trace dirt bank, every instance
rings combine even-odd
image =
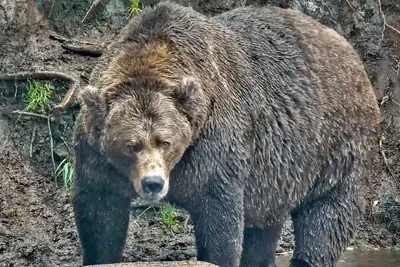
[[[13,82],[0,83],[0,202],[0,266],[79,266],[81,254],[73,219],[68,190],[62,186],[61,178],[55,183],[51,153],[48,121],[41,117],[10,114],[14,110],[23,110],[26,106],[24,100],[29,82]],[[303,11],[344,35],[354,46],[362,57],[379,99],[383,116],[382,129],[385,138],[380,147],[377,139],[377,149],[367,197],[368,203],[368,215],[360,225],[352,246],[359,248],[394,248],[400,244],[400,150],[400,87],[399,83],[400,33],[392,30],[391,26],[400,29],[400,5],[393,0],[358,0],[337,2],[333,0],[307,1],[274,0],[270,1],[221,1],[214,5],[209,1],[188,1],[198,10],[213,14],[244,4],[263,4],[267,2],[287,8],[293,8]],[[126,20],[127,1],[104,1],[85,22],[80,23],[92,1],[40,1],[0,0],[0,74],[21,71],[34,71],[43,70],[58,71],[78,77],[82,73],[89,73],[98,58],[71,53],[62,48],[60,41],[49,38],[49,34],[55,31],[68,37],[99,44],[111,41]],[[195,258],[194,238],[191,225],[186,229],[182,228],[186,213],[178,210],[174,226],[168,227],[159,210],[135,208],[139,203],[134,202],[132,206],[132,217],[127,244],[124,254],[124,261],[189,260]],[[59,124],[50,122],[54,151],[54,159],[56,166],[71,153],[72,125],[79,107],[75,105],[63,115]],[[278,252],[293,250],[292,224],[288,220],[278,248]],[[51,83],[55,87],[50,99],[57,104],[68,89],[68,82],[42,81]],[[387,23],[382,39],[383,22],[380,3]],[[142,1],[148,3],[157,1]]]

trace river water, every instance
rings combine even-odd
[[[339,264],[335,267],[400,267],[400,252],[386,250],[372,251],[366,251],[348,250],[341,258]],[[146,262],[124,263],[115,264],[97,265],[93,265],[93,267],[162,267],[214,267],[215,265],[202,262],[195,262],[191,261],[183,262],[176,261],[174,262],[167,261],[163,262]],[[285,256],[277,256],[276,263],[277,267],[288,267],[292,255],[287,255]]]
[[[400,251],[383,250],[373,251],[369,251],[347,250],[341,258],[340,261],[336,267],[400,267]],[[286,256],[277,256],[276,263],[277,267],[288,267],[291,255]]]

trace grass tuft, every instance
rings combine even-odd
[[[73,181],[73,175],[75,166],[74,161],[72,158],[66,158],[62,161],[61,161],[56,170],[56,174],[60,177],[60,175],[62,179],[62,183],[65,189],[70,189],[72,185]]]
[[[41,114],[45,114],[49,111],[51,107],[50,106],[51,97],[53,90],[53,89],[52,85],[45,83],[47,84],[40,84],[35,81],[33,83],[29,83],[29,85],[27,89],[27,93],[24,95],[24,99],[27,105],[26,108],[27,111],[33,112]]]
[[[177,224],[177,214],[176,210],[171,204],[167,203],[167,204],[161,207],[160,212],[163,223],[168,227],[166,228],[170,228],[173,226]]]
[[[131,18],[135,16],[142,11],[141,8],[141,1],[139,0],[131,0],[130,5],[128,9],[128,17]]]

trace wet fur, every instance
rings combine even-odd
[[[213,18],[207,18],[190,9],[169,3],[161,3],[153,10],[146,10],[126,26],[119,39],[101,59],[91,76],[91,86],[82,92],[83,105],[77,120],[75,129],[77,164],[75,178],[74,211],[84,254],[84,264],[118,262],[125,242],[130,200],[134,195],[132,183],[122,172],[109,163],[102,152],[102,131],[108,108],[116,98],[124,98],[124,89],[118,90],[120,84],[141,77],[150,77],[147,90],[156,90],[176,100],[177,107],[190,125],[193,137],[180,160],[170,172],[168,200],[188,210],[194,222],[198,260],[208,261],[223,267],[254,266],[274,266],[276,244],[284,221],[291,214],[294,223],[295,249],[291,266],[331,267],[335,265],[354,233],[357,222],[363,210],[362,189],[367,174],[370,148],[375,140],[380,114],[375,97],[361,60],[344,38],[310,18],[298,12],[276,8],[245,7],[230,11]],[[193,90],[180,90],[182,79],[187,76],[195,77],[197,84]]]

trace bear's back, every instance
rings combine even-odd
[[[315,116],[317,111],[322,119],[329,117],[336,117],[336,125],[329,124],[330,131],[334,127],[343,127],[348,124],[369,128],[374,128],[380,123],[380,112],[372,86],[359,56],[350,44],[337,32],[321,24],[312,18],[298,11],[270,6],[260,7],[249,7],[238,8],[224,13],[213,18],[240,36],[243,43],[241,46],[247,54],[254,70],[258,72],[254,74],[264,88],[264,96],[277,96],[277,101],[285,101],[278,98],[286,94],[291,98],[299,98],[310,110]]]

